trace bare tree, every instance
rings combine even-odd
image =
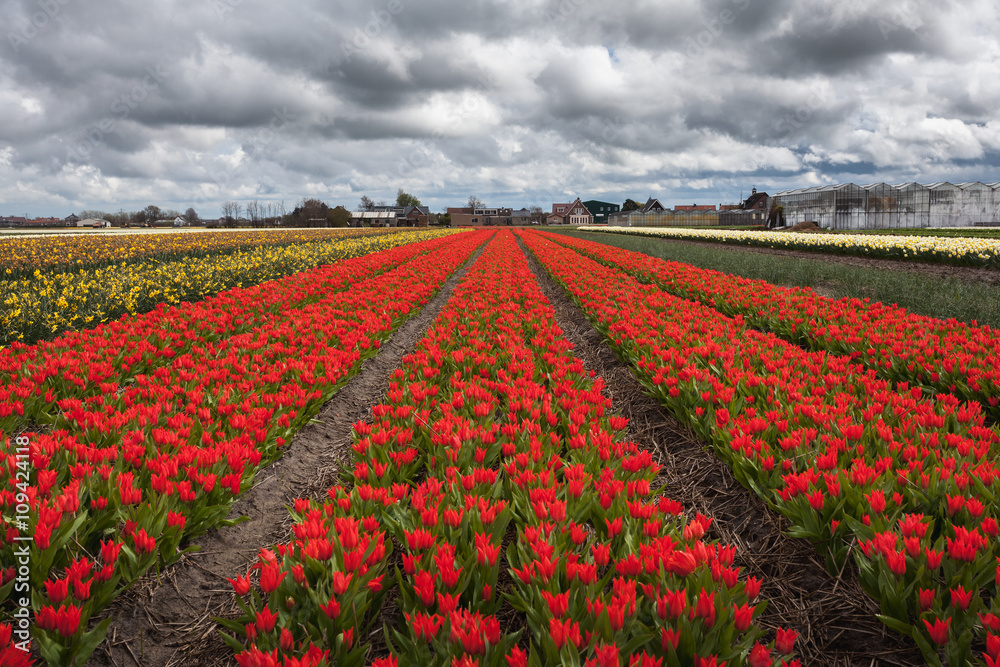
[[[373,200],[366,195],[362,195],[360,202],[359,211],[373,211],[375,204]]]
[[[468,199],[467,208],[477,209],[484,208],[484,203],[475,195],[470,195]]]
[[[261,225],[261,219],[263,216],[263,211],[261,203],[257,200],[251,200],[246,205],[246,211],[252,227],[256,228]]]
[[[191,225],[197,224],[200,220],[197,213],[193,207],[189,207],[186,211],[183,216],[187,222]]]
[[[223,202],[221,209],[222,215],[225,219],[226,226],[230,227],[234,227],[238,224],[238,220],[242,210],[241,206],[238,202],[232,201]]]

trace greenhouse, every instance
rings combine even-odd
[[[668,210],[646,211],[636,210],[618,212],[610,215],[608,224],[612,226],[638,227],[695,226],[719,226],[719,212],[699,210],[695,211],[676,211]]]
[[[824,228],[837,229],[873,229],[951,227],[1000,226],[1000,183],[987,184],[975,182],[962,184],[940,183],[925,185],[910,183],[892,185],[881,183],[862,186],[851,184],[830,185],[779,192],[774,196],[772,206],[782,206],[785,225],[791,226],[802,222],[811,221]]]

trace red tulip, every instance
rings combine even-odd
[[[288,571],[282,571],[280,566],[275,562],[260,566],[260,585],[263,592],[269,594],[275,591],[287,576]]]
[[[743,632],[747,630],[752,622],[754,611],[754,607],[745,604],[741,606],[734,606],[734,623],[735,627],[738,631]]]
[[[274,629],[278,617],[279,616],[266,607],[256,614],[256,627],[260,632],[267,633]]]
[[[227,579],[231,584],[235,593],[239,596],[243,596],[250,592],[251,586],[249,577],[244,575],[236,576],[236,579]]]
[[[752,649],[748,657],[748,664],[752,667],[770,667],[773,663],[770,653],[767,647],[757,642]]]
[[[790,654],[794,652],[794,644],[798,636],[798,632],[792,629],[784,629],[779,626],[776,631],[775,649],[779,652],[786,655]]]
[[[968,608],[974,591],[965,591],[964,586],[958,585],[956,589],[951,589],[951,597],[952,605],[957,609],[964,611]]]
[[[527,667],[528,661],[528,656],[521,648],[515,645],[505,657],[508,667]]]
[[[950,617],[943,619],[935,619],[933,624],[929,623],[926,619],[922,619],[932,640],[937,644],[941,645],[947,643],[948,639],[948,633],[951,621]]]

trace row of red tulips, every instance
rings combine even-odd
[[[0,608],[6,621],[20,606],[8,585],[24,544],[30,544],[26,557],[34,619],[33,636],[39,654],[50,664],[80,664],[103,638],[109,619],[91,628],[89,620],[129,584],[150,569],[176,561],[182,545],[207,530],[223,524],[235,497],[251,485],[258,467],[278,457],[283,446],[400,323],[421,307],[485,239],[483,234],[461,234],[439,243],[407,251],[410,261],[381,273],[401,257],[397,251],[352,263],[371,267],[370,278],[354,282],[336,268],[322,268],[283,282],[281,289],[298,308],[256,311],[249,303],[240,318],[255,318],[246,332],[208,340],[201,331],[192,336],[186,351],[154,350],[166,360],[124,382],[102,381],[84,398],[61,398],[51,388],[34,414],[50,414],[51,432],[24,434],[30,444],[30,458],[17,460],[11,439],[3,437],[4,463],[0,485],[0,504],[7,522],[0,550]],[[126,376],[137,359],[125,348],[120,366],[103,371],[114,377]],[[27,509],[27,532],[9,521],[19,504]],[[185,321],[185,315],[168,311],[154,321]],[[323,285],[343,286],[347,280],[354,283],[347,291],[322,291]],[[216,327],[239,326],[219,312]],[[17,542],[27,533],[33,542]]]
[[[897,306],[856,299],[835,300],[818,295],[810,289],[781,287],[765,282],[694,267],[563,235],[549,235],[550,239],[587,255],[606,265],[621,268],[644,281],[652,282],[675,296],[700,302],[730,316],[741,315],[754,327],[813,350],[821,350],[848,356],[892,381],[924,386],[936,392],[951,393],[962,400],[979,401],[995,421],[1000,421],[1000,331],[989,327],[917,315]]]
[[[246,667],[279,665],[360,664],[382,595],[395,586],[400,618],[386,618],[386,651],[372,665],[635,665],[774,665],[773,649],[791,666],[796,632],[781,630],[771,645],[758,642],[762,634],[754,619],[766,604],[757,600],[760,581],[741,579],[734,548],[703,540],[710,518],[683,518],[680,506],[652,487],[658,470],[650,454],[619,438],[627,421],[613,414],[601,380],[588,375],[557,327],[552,313],[511,233],[502,231],[488,246],[422,341],[393,376],[385,403],[375,406],[373,422],[355,424],[353,467],[324,503],[297,501],[292,541],[260,556],[260,594],[245,575],[232,579],[236,593],[246,597],[243,616],[229,625],[238,662]],[[391,542],[401,550],[394,573],[386,571]]]
[[[985,425],[978,402],[963,403],[949,394],[928,401],[918,389],[897,388],[846,358],[822,352],[809,352],[774,336],[749,329],[740,315],[730,319],[701,304],[673,297],[654,285],[641,283],[625,272],[607,267],[533,232],[523,239],[557,280],[561,281],[624,359],[633,365],[647,389],[714,447],[717,454],[732,466],[738,479],[764,497],[792,521],[794,534],[812,539],[827,554],[829,566],[835,573],[852,551],[864,586],[881,602],[885,623],[915,639],[930,664],[940,664],[939,650],[951,666],[971,662],[974,642],[985,640],[984,661],[993,666],[1000,650],[997,593],[1000,573],[997,531],[998,433]]]
[[[177,307],[161,306],[150,312],[135,316],[128,315],[95,329],[65,334],[57,339],[28,346],[16,343],[0,351],[0,431],[11,433],[28,424],[49,424],[54,420],[53,401],[68,398],[84,399],[103,393],[102,386],[122,385],[141,374],[150,374],[158,368],[169,365],[174,358],[206,343],[216,343],[232,336],[252,331],[263,322],[285,320],[292,313],[330,293],[347,290],[354,284],[374,277],[448,244],[446,237],[366,255],[252,287],[232,289],[199,302]]]

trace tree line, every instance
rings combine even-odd
[[[226,201],[220,206],[221,217],[202,220],[194,208],[188,208],[184,214],[172,209],[162,209],[158,206],[151,205],[139,210],[131,211],[120,210],[114,214],[98,210],[83,210],[78,214],[81,219],[93,218],[106,220],[117,226],[150,226],[160,220],[173,221],[177,218],[181,218],[191,225],[234,227],[277,227],[281,226],[302,227],[348,227],[351,222],[351,213],[342,205],[332,207],[327,203],[315,198],[302,198],[291,211],[287,211],[284,201]],[[394,205],[398,207],[421,206],[420,199],[400,188]],[[377,207],[391,206],[382,201],[376,202],[364,195],[358,210],[373,210]]]

